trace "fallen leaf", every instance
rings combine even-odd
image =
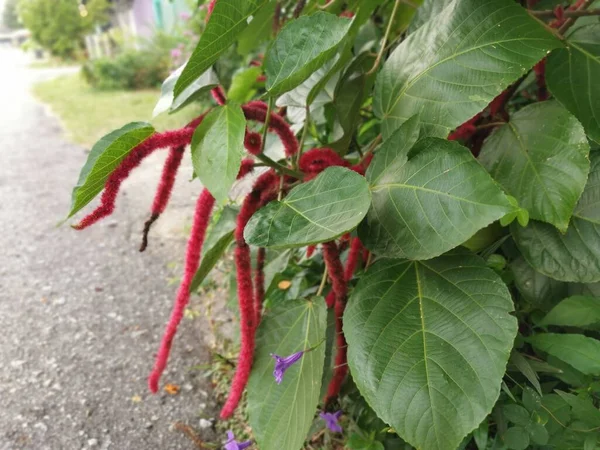
[[[173,384],[167,384],[166,386],[165,384],[164,390],[168,393],[172,395],[175,395],[179,393],[180,389],[181,388],[177,385]]]

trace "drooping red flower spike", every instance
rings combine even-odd
[[[239,359],[231,386],[229,395],[220,413],[220,418],[225,419],[231,416],[239,403],[251,372],[255,343],[256,321],[256,314],[254,304],[254,293],[251,270],[250,249],[243,236],[244,228],[252,216],[260,206],[261,196],[270,189],[277,189],[279,179],[273,170],[269,170],[258,177],[251,191],[245,199],[237,218],[235,234],[236,243],[235,258],[238,300],[240,315],[240,332],[241,338]]]
[[[351,242],[350,249],[344,269],[344,278],[346,282],[351,280],[358,264],[359,257],[363,250],[362,244],[358,238],[353,238]],[[328,294],[325,299],[327,308],[331,308],[335,306],[336,296],[335,291],[333,288]]]
[[[116,198],[120,187],[123,181],[128,177],[132,170],[139,166],[143,159],[159,148],[181,147],[187,145],[191,140],[194,130],[193,128],[183,128],[183,129],[154,134],[134,148],[123,160],[107,179],[104,190],[101,196],[100,205],[93,211],[82,219],[79,223],[71,226],[77,230],[81,230],[92,225],[101,219],[111,214],[114,210]]]
[[[262,305],[264,300],[265,290],[264,282],[265,283],[264,269],[266,254],[266,249],[261,247],[257,251],[255,271],[254,286],[254,307],[256,315],[256,323],[257,327],[260,322],[262,314]]]
[[[473,117],[466,122],[461,125],[449,135],[447,139],[450,140],[468,140],[476,131],[476,123],[481,117],[481,113],[479,113]]]
[[[330,241],[322,244],[323,254],[335,297],[335,303],[336,333],[337,337],[336,342],[337,349],[333,377],[329,385],[325,400],[326,405],[338,396],[342,385],[348,371],[347,360],[347,346],[343,331],[343,323],[342,319],[346,304],[347,296],[347,286],[344,274],[344,269],[341,263],[339,249],[334,241]]]
[[[279,137],[284,147],[285,153],[287,157],[295,155],[299,149],[299,143],[290,127],[284,119],[279,115],[275,113],[271,113],[269,124],[269,130],[275,132]],[[264,123],[266,119],[267,106],[263,102],[253,101],[241,107],[247,120],[253,120],[259,122]]]
[[[244,141],[244,145],[246,149],[250,154],[254,155],[258,155],[261,151],[262,143],[262,139],[260,133],[250,131],[246,131]]]
[[[254,160],[249,158],[246,158],[242,160],[242,161],[237,177],[238,180],[244,177],[253,171],[254,167]]]
[[[158,188],[154,198],[150,218],[145,222],[143,231],[142,242],[140,248],[140,252],[144,252],[148,244],[148,234],[151,226],[160,216],[164,211],[169,201],[178,170],[180,166],[184,153],[185,147],[175,147],[170,150],[164,165],[163,170]]]
[[[149,377],[148,382],[151,392],[156,393],[158,390],[158,383],[167,363],[172,343],[178,327],[183,317],[185,309],[189,301],[190,293],[190,286],[194,276],[199,266],[200,256],[211,214],[215,202],[214,198],[207,189],[204,188],[197,201],[192,228],[188,241],[185,258],[184,273],[181,283],[179,287],[171,316],[164,333],[154,367]]]
[[[546,57],[539,62],[535,65],[533,69],[536,76],[536,82],[538,89],[537,95],[539,101],[543,101],[547,100],[549,96],[546,84],[545,70],[546,68]]]
[[[313,255],[316,249],[316,245],[308,245],[306,251],[306,258],[311,258]]]

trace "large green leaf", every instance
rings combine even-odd
[[[560,45],[559,41],[537,21],[528,15],[525,10],[512,0],[454,0],[436,16],[427,22],[400,44],[386,62],[376,81],[374,96],[374,111],[383,121],[383,133],[385,138],[403,122],[415,114],[420,113],[424,135],[446,137],[450,131],[482,110],[509,85],[525,73],[550,50]]]
[[[215,5],[209,21],[194,51],[175,85],[174,94],[177,100],[187,87],[203,74],[236,39],[240,32],[248,26],[248,20],[267,0],[218,0]]]
[[[585,189],[575,209],[567,233],[563,234],[550,225],[536,221],[531,221],[527,227],[523,228],[514,224],[511,230],[517,244],[526,260],[539,272],[557,280],[589,283],[600,280],[600,152],[592,152],[590,156],[591,160],[591,169]]]
[[[425,23],[440,14],[444,8],[450,4],[453,0],[425,0],[421,6],[417,10],[408,29],[408,33],[411,33],[415,31]]]
[[[536,271],[522,256],[510,262],[510,268],[514,277],[515,286],[524,298],[538,308],[547,311],[559,301],[567,295],[568,289],[568,284],[553,279]]]
[[[318,12],[310,16],[303,16],[288,23],[280,32],[269,48],[265,57],[264,67],[267,78],[266,86],[269,96],[277,96],[296,87],[309,77],[312,73],[326,62],[331,59],[350,28],[353,21],[324,12]]]
[[[260,450],[296,450],[302,447],[314,417],[319,398],[325,353],[326,311],[324,299],[318,296],[311,301],[297,300],[289,301],[267,312],[262,320],[257,333],[257,348],[251,375],[248,386],[248,409],[249,421]],[[274,360],[271,354],[284,356],[316,346],[314,350],[308,352],[296,363],[287,370],[280,386],[276,383],[273,376]]]
[[[563,300],[550,311],[543,319],[541,323],[545,325],[572,326],[586,328],[600,323],[600,298],[588,296],[573,296]]]
[[[427,262],[382,260],[374,264],[360,280],[351,297],[344,315],[344,330],[348,343],[348,360],[354,380],[362,394],[381,419],[392,425],[402,438],[417,448],[425,450],[454,450],[466,435],[478,426],[495,404],[517,328],[517,321],[509,314],[513,309],[510,293],[497,274],[486,266],[482,259],[466,251],[449,253]]]
[[[175,101],[173,91],[174,87],[182,72],[185,66],[181,66],[170,75],[163,83],[161,89],[161,95],[153,111],[153,116],[156,116],[166,111],[173,113],[184,107],[195,100],[207,91],[213,88],[219,84],[218,76],[211,67],[201,75],[188,86],[184,90]]]
[[[253,16],[252,20],[248,26],[238,35],[237,51],[241,56],[246,56],[254,50],[263,42],[268,40],[271,36],[273,29],[273,18],[277,2],[273,1],[267,1]]]
[[[280,201],[275,201],[262,208],[251,218],[244,231],[245,238],[248,243],[261,247],[285,248],[303,246],[332,240],[355,228],[365,216],[372,200],[367,183],[363,177],[355,172],[342,167],[329,167],[312,181],[300,185],[291,190],[287,197]]]
[[[418,122],[412,119],[395,132],[379,149],[366,175],[372,189],[372,205],[366,219],[359,228],[359,234],[363,243],[372,251],[381,256],[415,259],[428,259],[439,255],[465,242],[478,231],[503,216],[514,208],[483,167],[474,159],[469,150],[457,143],[435,138],[427,138],[420,141],[409,151],[410,147],[416,137]]]
[[[590,165],[588,157],[589,145],[582,126],[566,109],[556,102],[550,101],[530,105],[512,115],[509,123],[499,128],[486,140],[479,157],[482,164],[503,187],[505,191],[517,199],[521,207],[527,209],[531,218],[554,224],[562,233],[566,231],[573,210],[585,187]]]
[[[572,366],[576,369],[585,374],[592,375],[600,375],[600,341],[578,334],[565,334],[543,333],[532,336],[527,339],[533,346],[542,351],[554,356]]]
[[[143,122],[132,122],[102,137],[92,148],[84,165],[81,170],[78,181],[72,192],[72,200],[71,209],[67,218],[71,217],[89,203],[103,189],[107,178],[128,154],[135,147],[155,132],[154,128],[150,124]]]
[[[243,155],[243,146],[246,122],[243,112],[239,106],[232,104],[228,104],[217,108],[207,115],[194,133],[192,141],[192,159],[194,170],[202,183],[211,193],[217,201],[222,201],[228,198],[228,193],[238,174]]]
[[[549,55],[546,66],[546,78],[549,89],[556,98],[580,120],[591,139],[600,142],[600,85],[598,81],[600,77],[600,23],[591,23],[574,29],[568,36],[566,43],[568,47],[555,50]]]

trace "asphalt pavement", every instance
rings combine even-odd
[[[71,191],[88,150],[67,142],[59,120],[43,105],[34,100],[29,91],[34,81],[59,75],[64,69],[27,69],[27,62],[17,50],[0,49],[0,449],[46,450],[79,449],[139,450],[196,448],[185,436],[171,430],[173,422],[180,421],[198,428],[206,440],[215,438],[206,420],[216,415],[208,380],[191,367],[207,362],[206,325],[202,319],[185,320],[175,341],[169,368],[162,380],[180,386],[179,394],[150,394],[145,384],[170,311],[177,284],[168,282],[180,274],[187,229],[200,184],[189,183],[191,167],[181,172],[170,207],[152,231],[149,249],[141,255],[137,250],[143,223],[147,216],[166,151],[153,156],[124,183],[115,214],[89,229],[77,233],[68,226],[56,227],[69,208]]]

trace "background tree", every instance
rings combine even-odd
[[[11,29],[17,29],[21,27],[17,11],[18,0],[7,0],[5,4],[4,9],[2,15],[2,24],[4,28]]]
[[[50,2],[43,0],[18,0],[18,11],[24,26],[31,31],[33,39],[52,54],[62,58],[72,58],[82,46],[85,34],[91,31],[96,24],[106,21],[108,4],[105,0],[89,0],[86,4],[81,6],[76,0],[57,0]]]

